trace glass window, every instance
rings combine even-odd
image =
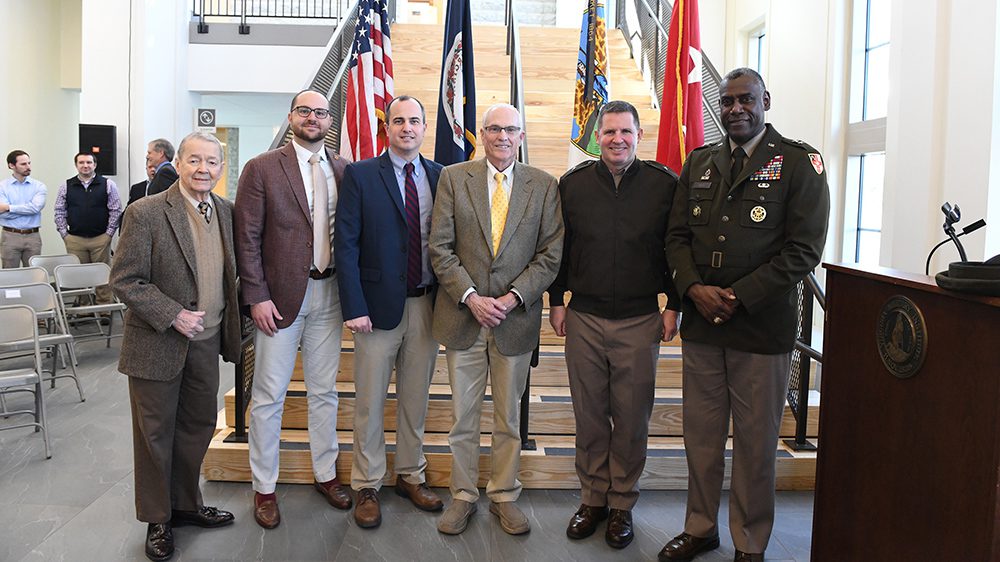
[[[890,0],[867,0],[864,4],[865,13],[864,42],[864,106],[862,119],[869,120],[886,116],[889,85],[888,77],[890,23]]]
[[[863,155],[859,158],[859,174],[855,177],[859,178],[858,193],[858,207],[854,261],[864,264],[878,265],[879,261],[881,230],[884,175],[885,153],[871,153]]]
[[[767,38],[765,30],[761,27],[749,34],[747,54],[747,66],[753,69],[766,78]]]

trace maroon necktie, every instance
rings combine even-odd
[[[420,209],[418,193],[413,175],[414,163],[405,163],[404,169],[405,173],[405,208],[408,234],[407,271],[407,291],[414,290],[420,285],[422,278],[422,250],[420,220]]]

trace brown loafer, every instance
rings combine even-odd
[[[352,505],[352,501],[350,496],[345,487],[341,485],[338,479],[336,478],[327,482],[320,483],[314,480],[314,487],[320,494],[324,496],[330,505],[338,509],[345,510],[349,509]]]
[[[377,495],[377,490],[370,488],[364,488],[358,491],[358,500],[354,512],[354,517],[358,526],[362,528],[373,528],[378,527],[381,523],[381,517],[379,501]]]
[[[401,476],[397,478],[395,486],[395,493],[401,497],[410,499],[415,506],[421,510],[433,512],[443,509],[443,502],[434,492],[427,487],[425,483],[413,484],[406,482]]]
[[[597,507],[585,505],[581,506],[571,519],[566,531],[567,536],[572,539],[582,539],[591,536],[596,530],[599,523],[607,518],[609,509],[605,506]]]
[[[267,498],[259,493],[255,493],[254,500],[254,517],[257,523],[262,527],[266,529],[272,529],[278,526],[281,518],[280,513],[276,499],[271,498]]]
[[[763,553],[748,553],[741,551],[737,549],[734,558],[734,562],[763,562],[764,558]]]

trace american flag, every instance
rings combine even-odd
[[[342,153],[356,161],[376,156],[384,150],[387,143],[384,130],[385,108],[393,98],[393,77],[390,34],[386,0],[360,0],[358,18],[348,71],[347,101],[344,121],[347,137],[342,136]]]

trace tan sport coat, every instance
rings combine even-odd
[[[560,264],[563,242],[563,224],[556,179],[543,171],[520,163],[515,164],[508,213],[498,253],[494,260],[492,249],[492,229],[488,190],[486,161],[481,159],[445,167],[439,179],[429,243],[431,262],[440,284],[436,299],[433,326],[434,337],[448,348],[467,349],[474,343],[480,331],[480,326],[469,309],[460,302],[468,288],[474,287],[481,296],[500,297],[515,288],[523,300],[523,305],[512,310],[494,332],[498,348],[503,355],[519,355],[533,350],[539,341],[542,306],[541,296],[555,278]]]
[[[303,302],[313,258],[312,241],[312,221],[304,184],[291,140],[284,147],[263,153],[247,162],[239,179],[234,215],[235,241],[241,286],[240,302],[247,310],[251,306],[271,299],[284,319],[276,322],[278,328],[286,328],[295,320]],[[333,170],[336,187],[340,188],[346,162],[327,148],[327,156]]]
[[[180,190],[179,183],[175,182],[167,191],[140,199],[130,206],[129,220],[125,223],[113,262],[110,283],[114,294],[128,306],[118,370],[128,376],[144,379],[166,381],[178,376],[185,362],[189,340],[170,326],[181,309],[198,310],[198,295],[194,238],[184,204],[188,204]],[[226,306],[220,328],[222,335],[221,354],[226,361],[236,362],[240,348],[240,321],[238,308],[236,263],[232,239],[232,203],[212,193],[215,216],[219,222],[223,243],[225,296]]]

